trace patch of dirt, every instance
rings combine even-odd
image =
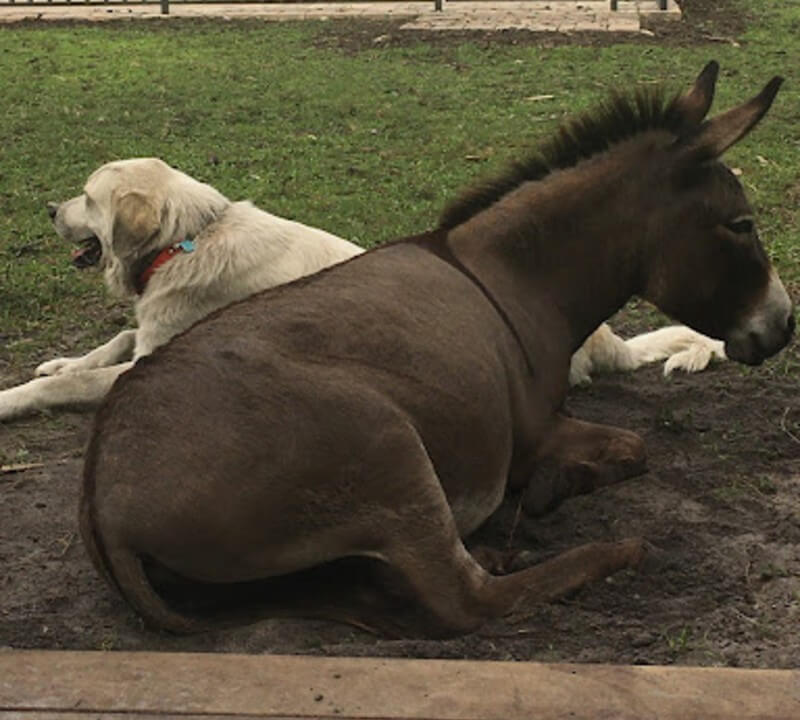
[[[347,53],[356,53],[379,47],[404,47],[423,44],[431,48],[449,48],[468,42],[487,48],[498,45],[529,45],[546,48],[568,45],[603,47],[622,43],[665,46],[692,46],[700,44],[731,44],[746,27],[747,15],[740,0],[681,0],[682,18],[647,16],[641,24],[648,33],[575,32],[571,33],[537,32],[525,30],[500,30],[494,31],[474,30],[452,31],[410,30],[400,29],[407,20],[352,20],[326,23],[316,36],[316,45],[323,47],[336,47]]]
[[[273,620],[191,637],[175,637],[147,630],[91,566],[77,534],[76,516],[83,450],[90,423],[89,416],[67,413],[0,426],[2,462],[43,462],[43,467],[0,476],[0,646],[43,648],[221,651],[628,663],[673,663],[761,667],[800,667],[800,407],[800,378],[786,369],[799,366],[800,350],[796,344],[764,368],[747,372],[727,362],[703,374],[664,380],[658,367],[597,380],[590,388],[574,390],[568,403],[575,416],[634,429],[647,440],[650,471],[642,477],[568,502],[547,517],[531,520],[517,514],[519,497],[512,494],[474,540],[498,549],[527,550],[529,559],[537,559],[590,540],[642,535],[654,546],[645,569],[620,574],[585,588],[561,603],[536,608],[488,625],[472,635],[445,641],[387,641],[336,623],[298,620]],[[622,317],[623,327],[641,322]],[[13,378],[0,377],[0,385],[7,386]]]
[[[740,0],[677,0],[682,12],[683,18],[686,23],[702,33],[720,36],[735,37],[746,29],[748,17],[746,4]]]

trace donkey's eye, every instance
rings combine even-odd
[[[738,218],[725,224],[725,227],[733,233],[742,234],[748,234],[752,232],[754,228],[754,221],[750,218]]]

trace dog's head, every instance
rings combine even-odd
[[[48,203],[48,211],[60,236],[78,246],[72,253],[73,263],[80,268],[98,265],[105,270],[106,281],[111,291],[123,295],[133,294],[141,264],[152,254],[189,236],[194,236],[221,214],[230,202],[213,188],[190,177],[155,158],[138,158],[107,163],[91,174],[81,195],[61,203]]]

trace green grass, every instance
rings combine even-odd
[[[76,195],[90,171],[110,159],[153,154],[213,185],[233,199],[249,198],[268,210],[314,224],[368,246],[431,226],[445,202],[471,181],[504,165],[553,129],[559,119],[602,98],[609,89],[664,80],[677,89],[687,84],[710,57],[720,60],[723,69],[716,105],[720,109],[753,94],[774,74],[786,75],[787,83],[766,121],[727,157],[730,164],[742,168],[744,182],[759,213],[764,241],[796,298],[800,280],[800,3],[756,0],[748,3],[753,20],[739,47],[720,43],[685,48],[632,43],[600,47],[562,46],[553,48],[468,42],[344,51],[317,41],[327,31],[325,23],[185,22],[0,28],[0,321],[0,359],[16,367],[65,349],[84,348],[115,330],[125,313],[106,297],[99,276],[71,269],[67,250],[53,232],[44,209],[45,201]],[[551,93],[552,100],[529,99]]]

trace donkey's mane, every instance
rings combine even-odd
[[[662,89],[642,89],[631,95],[616,94],[593,110],[585,113],[565,123],[526,160],[514,163],[505,173],[468,191],[448,206],[440,217],[439,228],[445,230],[454,228],[492,205],[505,195],[525,182],[540,180],[553,171],[573,167],[580,161],[607,150],[614,144],[650,130],[664,130],[677,135],[686,130],[687,122],[678,102],[680,94],[667,99]]]

